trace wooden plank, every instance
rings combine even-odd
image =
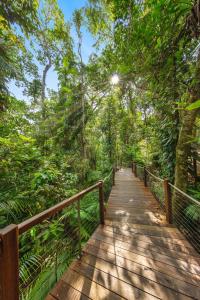
[[[165,268],[165,270],[159,268],[155,265],[152,269],[152,265],[151,263],[147,261],[148,262],[143,261],[143,263],[131,260],[106,251],[102,249],[98,249],[92,246],[88,245],[87,244],[87,248],[85,250],[84,255],[92,255],[114,264],[118,265],[123,268],[131,271],[138,274],[142,274],[146,277],[150,271],[156,274],[156,279],[157,278],[159,278],[158,273],[163,279],[163,277],[168,279],[171,278],[174,282],[178,282],[177,281],[193,285],[195,289],[195,287],[199,287],[200,285],[200,279],[195,278],[190,276],[191,275],[187,276],[186,274],[181,274],[169,272]],[[155,279],[155,277],[152,277],[152,279]]]
[[[136,225],[140,226],[140,225],[144,226],[142,225],[149,226],[154,226],[154,227],[158,226],[158,224],[150,224],[152,225],[148,224],[143,224],[131,223],[123,222],[122,224],[126,225],[127,224]],[[106,220],[105,218],[105,225],[113,226],[114,223],[119,223],[117,224],[121,223],[113,220]],[[159,229],[160,228],[164,227],[165,229],[166,227],[166,222],[165,224],[162,220],[162,223],[159,223]],[[173,225],[169,224],[169,228],[173,227],[171,226]]]
[[[67,299],[74,300],[87,300],[91,298],[89,298],[81,293],[81,292],[75,289],[64,281],[62,280],[60,280],[56,285],[51,292],[51,295],[48,295],[46,299],[44,300],[51,300],[55,299],[60,300],[69,300]],[[52,298],[48,298],[52,296],[54,298],[50,299]]]
[[[110,230],[113,230],[120,233],[120,231],[124,234],[130,234],[128,235],[137,234],[146,235],[150,236],[165,237],[182,240],[185,240],[185,237],[178,231],[168,231],[164,228],[159,230],[157,230],[157,228],[152,229],[152,228],[148,230],[148,227],[147,229],[139,228],[131,228],[130,226],[126,225],[119,225],[117,226],[113,225]],[[105,227],[109,230],[108,226],[106,225]]]
[[[122,223],[112,221],[111,224],[105,224],[108,225],[113,226],[118,227],[116,226],[121,226],[125,229],[127,228],[144,229],[160,231],[164,231],[163,230],[167,232],[175,232],[180,233],[180,232],[177,228],[173,226],[169,227],[160,227],[156,225],[152,225],[138,224],[133,224],[129,223],[125,224],[120,224]],[[105,227],[103,226],[99,226],[103,228]]]
[[[186,246],[185,247],[193,249],[189,242],[184,239],[174,238],[167,236],[160,235],[160,236],[148,234],[135,234],[131,232],[119,228],[115,228],[108,226],[106,226],[105,229],[109,231],[113,232],[119,235],[121,235],[132,238],[133,236],[134,235],[137,240],[137,238],[140,239],[145,237],[149,237],[151,240],[152,238],[154,239],[172,242],[175,244],[182,245]]]
[[[88,244],[92,245],[98,248],[100,248],[120,256],[124,257],[128,259],[133,259],[140,257],[140,260],[144,259],[145,260],[151,260],[152,264],[156,263],[163,267],[163,268],[167,268],[171,267],[175,270],[181,271],[188,272],[192,274],[196,277],[196,276],[200,278],[200,266],[196,265],[190,263],[189,265],[186,261],[177,260],[161,254],[144,251],[138,251],[134,248],[134,252],[132,251],[125,250],[121,248],[108,244],[98,240],[90,239],[88,242]]]
[[[185,260],[188,262],[186,263],[196,264],[198,267],[200,262],[200,257],[188,256],[188,254],[182,253],[176,251],[165,249],[161,247],[157,247],[154,245],[140,241],[136,241],[131,243],[126,243],[128,242],[121,241],[116,238],[110,237],[107,235],[101,233],[95,232],[92,236],[91,238],[94,239],[107,243],[120,248],[134,252],[134,250],[141,252],[149,251],[153,253],[155,252],[178,260]]]
[[[118,210],[122,212],[128,212],[128,213],[133,215],[133,216],[138,214],[142,214],[144,212],[149,212],[151,208],[151,211],[157,212],[158,208],[154,206],[153,207],[146,204],[141,205],[141,202],[140,204],[136,204],[135,202],[135,205],[131,204],[126,206],[127,205],[119,206],[121,205],[114,206],[108,205],[108,207],[107,214],[114,215]]]
[[[113,186],[106,209],[105,226],[99,226],[83,249],[83,255],[81,260],[73,262],[68,270],[64,275],[50,295],[58,300],[69,299],[125,299],[158,299],[200,299],[200,256],[193,248],[178,229],[166,223],[164,212],[160,209],[159,204],[148,189],[143,184],[139,179],[134,177],[130,170],[122,170],[116,173],[115,180],[115,186]],[[47,300],[55,300],[51,298]]]
[[[149,207],[135,207],[135,208],[131,206],[126,208],[127,207],[118,207],[118,206],[114,208],[107,207],[107,211],[106,218],[114,216],[113,217],[119,216],[117,217],[130,216],[132,217],[137,216],[138,213],[140,215],[144,213],[149,213]],[[151,212],[154,212],[155,215],[157,212],[157,208],[151,208]],[[113,219],[112,221],[114,221]]]
[[[107,217],[107,220],[113,220],[113,219],[117,221],[122,221],[122,223],[125,222],[130,222],[140,224],[150,224],[152,225],[156,223],[157,221],[158,223],[158,219],[153,213],[149,213],[144,216],[143,214],[139,215],[137,215],[137,216],[133,218],[134,217],[122,217],[124,218],[116,217]]]
[[[157,297],[152,295],[149,293],[135,287],[135,286],[128,284],[124,281],[122,281],[108,273],[100,271],[99,269],[94,268],[91,266],[82,262],[76,261],[78,262],[76,262],[70,266],[70,268],[87,277],[93,281],[103,286],[107,289],[115,293],[121,297],[125,299],[131,300],[138,299],[142,299],[146,300],[157,299]],[[111,298],[106,298],[109,299]],[[185,299],[187,298],[182,298]]]
[[[71,269],[70,269],[62,276],[62,280],[83,294],[91,299],[98,300],[106,299],[115,300],[119,300],[122,298],[116,294],[93,281],[75,271]]]
[[[114,254],[121,257],[125,259],[127,259],[135,263],[142,265],[143,267],[147,267],[153,270],[156,270],[174,277],[187,282],[192,282],[193,278],[195,282],[200,281],[200,276],[188,272],[158,261],[149,258],[144,256],[133,253],[125,252],[127,251],[118,248],[113,251],[110,248],[109,250],[105,247],[96,247],[89,243],[84,247],[84,252],[95,255],[95,252],[99,257],[99,253],[102,254],[108,253],[110,254]]]
[[[162,248],[164,252],[165,250],[171,250],[179,252],[181,254],[187,255],[190,254],[190,256],[199,257],[199,256],[196,251],[192,251],[194,250],[185,246],[180,242],[179,244],[173,242],[173,239],[152,237],[140,235],[141,236],[135,236],[133,235],[132,237],[128,236],[121,235],[119,234],[113,233],[113,231],[109,231],[104,228],[100,227],[99,226],[95,232],[96,233],[103,234],[112,238],[129,243],[134,245],[136,243],[138,246],[141,243],[149,244],[156,247]]]
[[[57,299],[50,294],[44,299],[47,300],[59,300]]]
[[[126,268],[121,267],[116,263],[119,261],[113,261],[113,263],[99,258],[92,255],[83,255],[81,261],[90,265],[97,269],[98,269],[112,275],[136,287],[148,292],[153,295],[161,298],[162,299],[173,299],[177,297],[177,292],[187,296],[192,297],[198,299],[200,292],[200,288],[196,287],[194,290],[194,286],[189,284],[185,284],[184,282],[178,280],[174,281],[172,278],[151,270],[146,271],[146,269],[141,268],[137,268],[137,274],[136,272],[136,268],[133,268],[133,264],[129,261],[126,261]],[[128,270],[127,265],[130,265]]]

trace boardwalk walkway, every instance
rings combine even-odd
[[[108,299],[112,300],[115,299],[165,299],[169,300],[174,299],[200,299],[200,257],[177,229],[169,226],[165,222],[165,218],[160,210],[157,202],[150,193],[149,189],[144,187],[142,182],[132,174],[129,169],[117,171],[116,178],[116,184],[113,188],[111,193],[106,211],[106,218],[105,225],[97,228],[85,247],[83,257],[73,263],[51,292],[47,298],[48,300],[79,299],[99,299],[103,300]]]

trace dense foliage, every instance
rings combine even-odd
[[[200,200],[199,169],[194,167],[193,162],[199,160],[200,104],[200,34],[199,30],[200,10],[199,1],[147,0],[143,1],[123,0],[88,0],[85,7],[74,12],[71,22],[67,22],[56,0],[27,1],[11,0],[4,1],[0,3],[0,139],[0,228],[12,223],[18,223],[59,202],[87,186],[108,175],[112,166],[129,166],[133,160],[150,166],[153,172],[167,178],[179,188]],[[21,250],[21,289],[29,287],[32,271],[44,268],[39,283],[49,277],[52,264],[47,255],[43,266],[44,254],[51,240],[55,240],[53,252],[64,233],[63,224],[71,228],[76,228],[75,207],[47,223],[27,233],[20,242]],[[89,235],[92,227],[88,227],[97,217],[96,196],[91,194],[81,213],[87,227],[82,225],[83,242]],[[34,289],[28,289],[24,296],[26,299],[44,297],[45,293],[55,281],[58,273],[62,273],[58,265],[58,261],[69,263],[70,259],[58,251],[54,265],[57,270],[48,286],[38,296],[37,281]],[[83,58],[83,31],[86,27],[96,40],[95,47],[102,50],[93,52],[86,63]],[[58,79],[58,92],[47,88],[47,80],[50,69],[57,73]],[[9,90],[11,80],[23,89],[26,100],[16,99]],[[115,85],[110,80],[115,73],[119,76],[119,83]],[[73,242],[63,238],[67,245],[76,253]],[[196,223],[200,215],[193,211]],[[106,193],[110,192],[108,182]],[[189,176],[187,171],[192,168]]]

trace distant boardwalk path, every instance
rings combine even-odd
[[[152,195],[148,188],[144,187],[142,182],[132,174],[130,169],[123,169],[116,173],[116,183],[111,192],[106,210],[106,219],[104,227],[100,224],[85,246],[81,260],[74,261],[51,292],[46,299],[51,300],[76,299],[99,299],[103,300],[108,299],[148,299],[164,299],[168,300],[185,299],[200,299],[200,257],[179,231],[179,230],[166,224],[164,216],[161,211],[157,202]]]

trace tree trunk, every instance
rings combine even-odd
[[[175,186],[179,188],[181,191],[186,192],[188,184],[188,157],[190,153],[191,143],[193,139],[194,135],[194,127],[197,114],[197,110],[193,110],[189,111],[185,110],[180,118],[181,124],[181,128],[180,128],[178,141],[176,149],[176,155],[175,178]],[[187,206],[188,206],[188,202],[186,198],[181,194],[174,189],[172,189],[173,196],[172,201],[172,216],[175,223],[179,225],[182,224],[183,220],[184,212]]]
[[[46,80],[47,74],[52,65],[51,59],[52,58],[48,57],[49,62],[48,63],[45,67],[43,71],[42,81],[42,85],[41,100],[42,117],[43,122],[46,118],[46,109],[45,100],[46,96],[45,94],[46,84]],[[46,137],[46,133],[44,129],[43,138],[43,154],[46,155],[46,142],[47,138]]]
[[[191,145],[194,138],[194,127],[197,115],[200,111],[198,109],[190,110],[184,109],[180,115],[180,125],[178,141],[176,148],[176,155],[175,178],[175,186],[181,190],[186,193],[188,185],[188,157],[190,153]],[[185,208],[189,205],[185,197],[177,191],[173,190],[173,197],[172,201],[173,211],[173,217],[175,222],[179,223],[183,219]],[[193,103],[199,99],[200,95],[200,53],[198,53],[196,64],[196,69],[194,75],[195,80],[193,85],[192,83],[189,90],[188,88],[189,98],[188,105]]]
[[[175,177],[175,186],[179,188],[180,190],[185,191],[186,191],[188,183],[188,158],[190,151],[191,144],[193,136],[193,130],[196,118],[197,112],[197,110],[192,110],[190,111],[184,111],[181,117],[181,128],[180,128],[178,141],[176,149],[176,156]]]
[[[48,63],[45,67],[43,71],[42,82],[42,93],[41,97],[42,103],[42,114],[44,120],[46,117],[45,101],[46,96],[45,94],[46,84],[46,80],[47,74],[52,65],[51,60],[52,59],[48,58],[49,62]]]
[[[175,178],[175,186],[181,190],[185,192],[187,188],[188,182],[188,158],[190,151],[192,141],[194,137],[194,127],[196,118],[198,113],[199,113],[199,109],[189,110],[185,109],[180,115],[180,124],[181,126],[179,132],[178,142],[176,148],[176,155]],[[200,97],[200,54],[199,52],[196,63],[196,68],[194,76],[196,80],[195,84],[191,88],[188,92],[189,92],[189,98],[188,105],[193,103],[199,99]]]

